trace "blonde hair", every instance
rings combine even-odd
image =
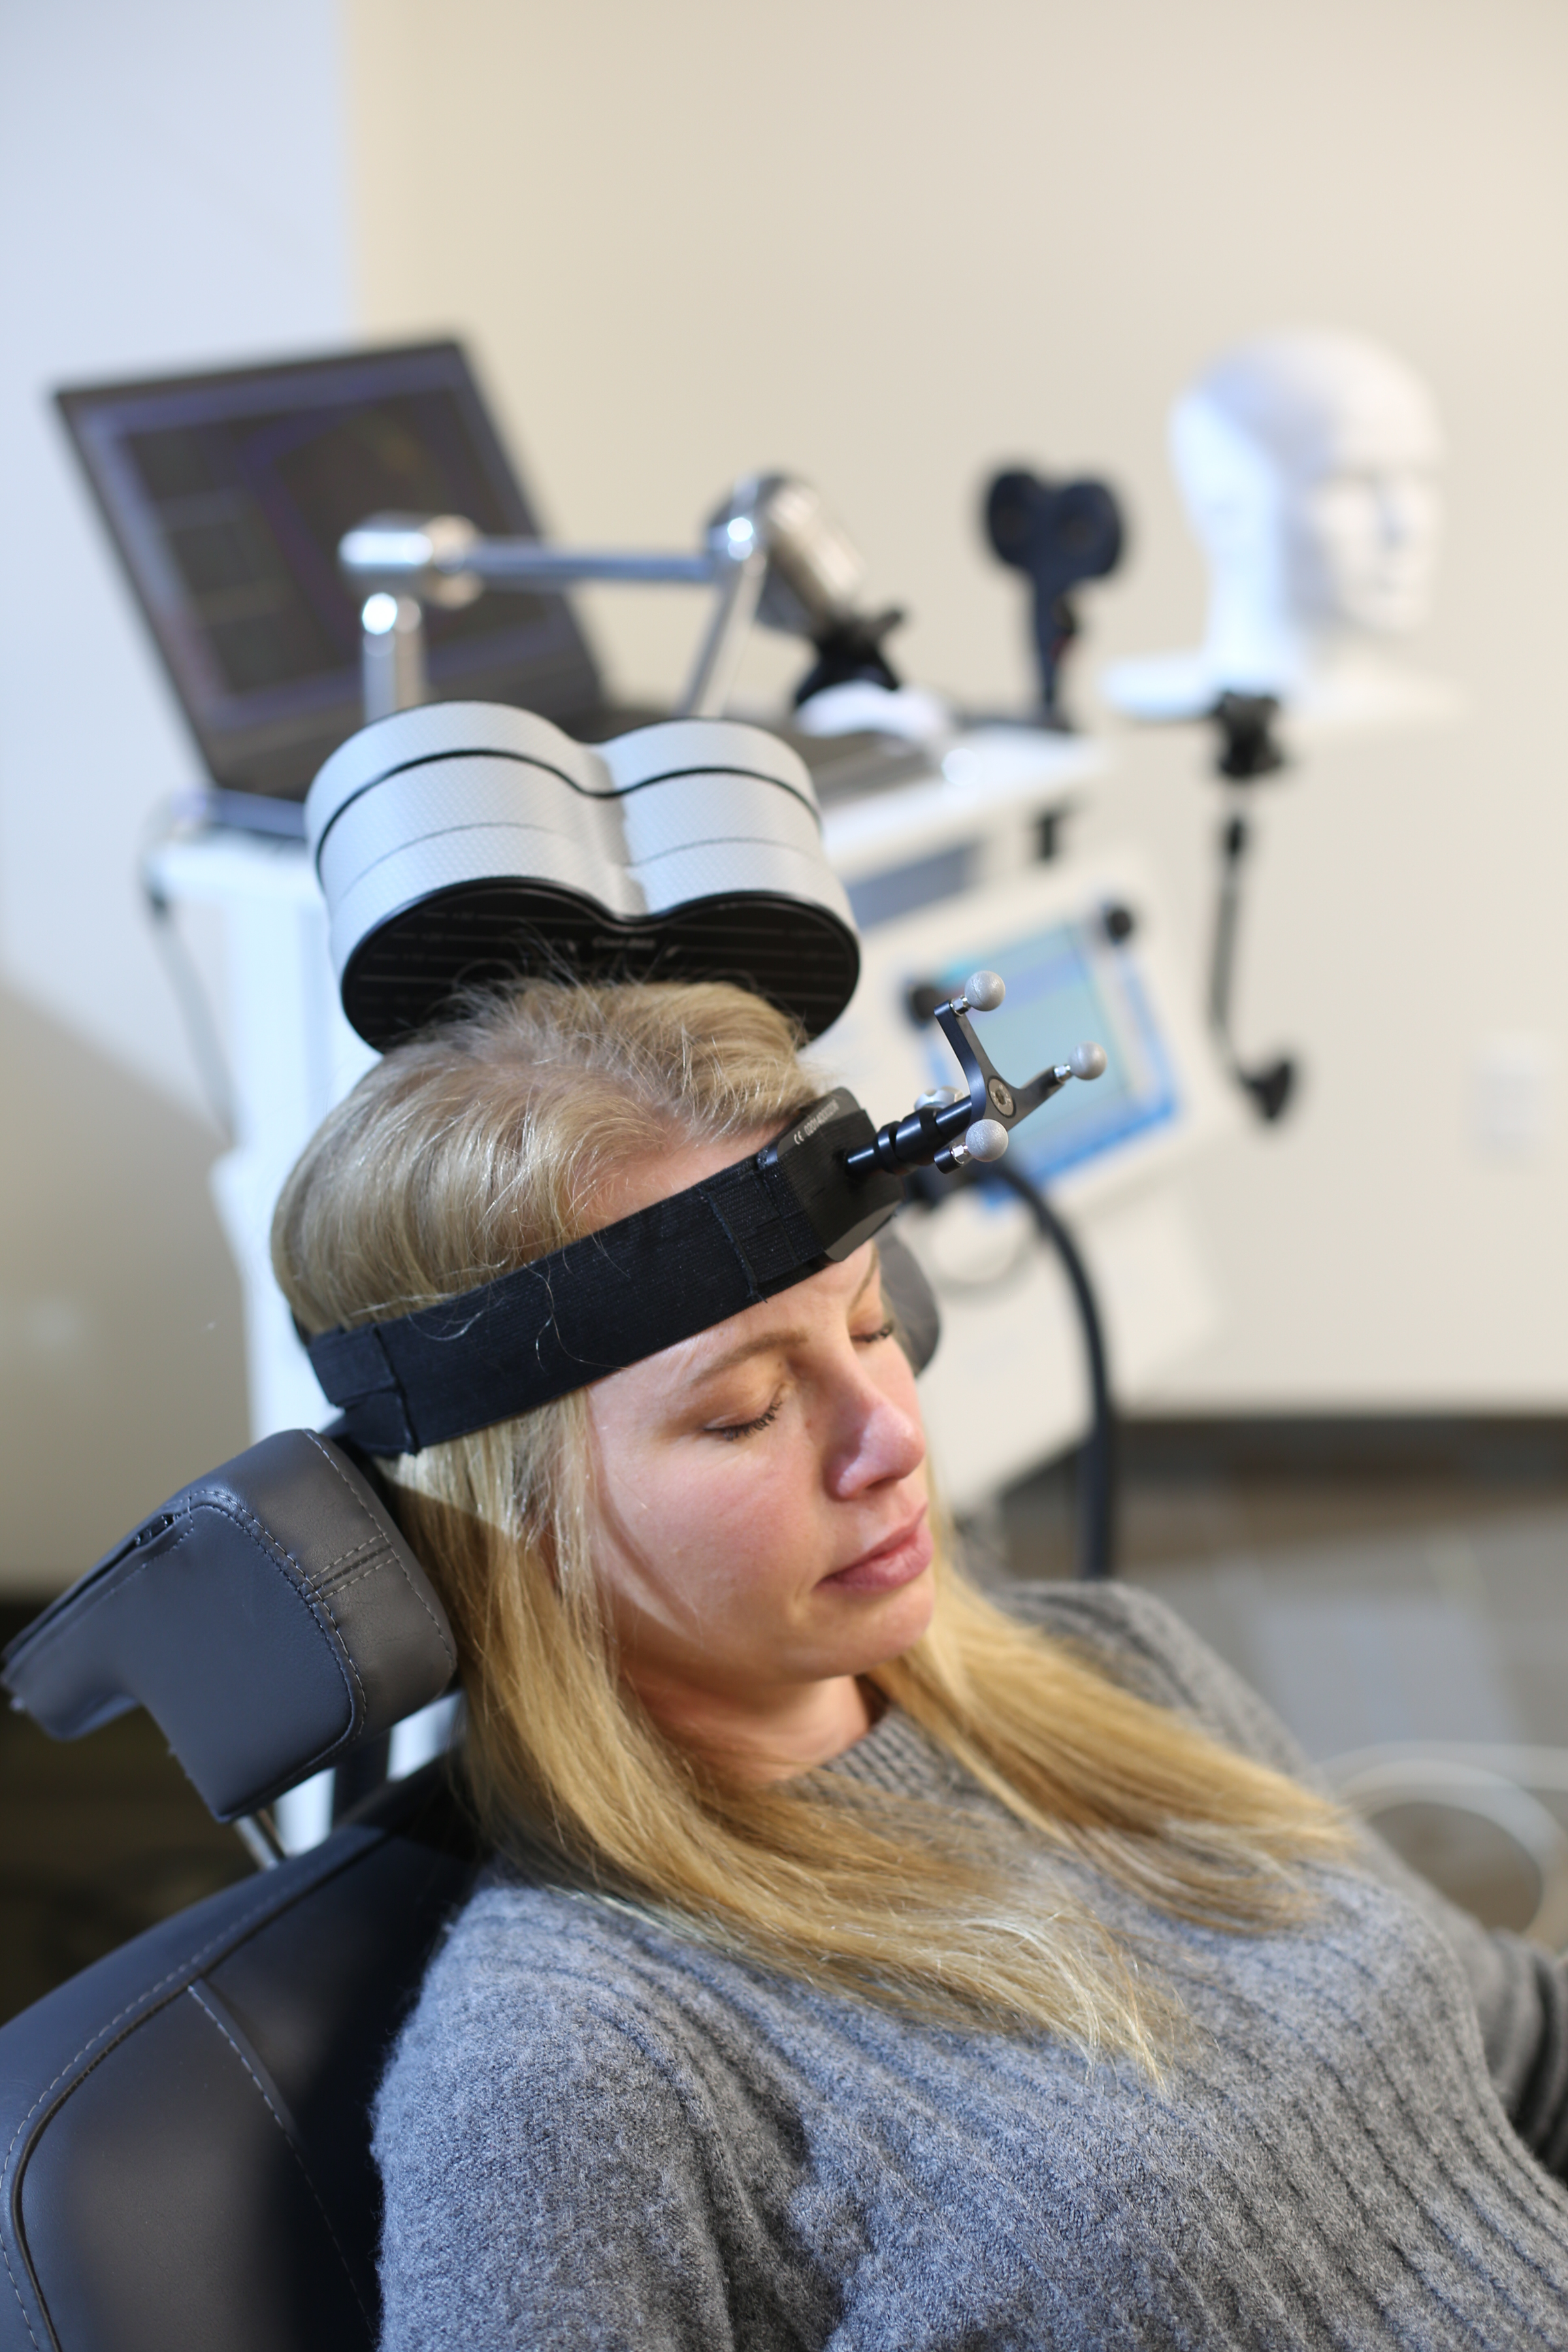
[[[998,1800],[1003,1827],[881,1794],[842,1774],[756,1786],[685,1751],[661,1734],[620,1676],[595,1586],[586,1416],[580,1392],[496,1427],[384,1464],[406,1530],[441,1592],[459,1643],[471,1788],[490,1837],[570,1884],[662,1914],[689,1932],[822,1988],[847,1990],[952,2022],[1022,2024],[1157,2067],[1176,2013],[1067,1883],[1031,1888],[1019,1839],[1091,1866],[1169,1916],[1237,1932],[1261,1931],[1299,1916],[1307,1899],[1302,1866],[1341,1851],[1338,1818],[1312,1794],[1117,1685],[1067,1645],[1005,1617],[941,1556],[932,1628],[912,1649],[868,1678]],[[296,1316],[311,1330],[402,1314],[487,1280],[591,1230],[600,1187],[626,1159],[680,1141],[736,1139],[780,1127],[824,1088],[801,1067],[790,1024],[753,996],[722,984],[576,988],[540,982],[474,1003],[463,1016],[388,1054],[325,1122],[288,1181],[274,1220],[273,1263]]]

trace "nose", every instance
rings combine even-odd
[[[1409,498],[1399,484],[1385,482],[1380,486],[1378,503],[1378,518],[1382,539],[1388,548],[1398,550],[1413,536]]]
[[[885,1387],[870,1375],[870,1367],[853,1366],[837,1406],[825,1469],[828,1493],[836,1499],[849,1500],[883,1483],[894,1483],[912,1474],[925,1459],[926,1444],[919,1411],[912,1393],[913,1378],[900,1360],[890,1387]],[[898,1392],[907,1386],[910,1392],[907,1400]]]

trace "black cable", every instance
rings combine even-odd
[[[1114,1575],[1116,1477],[1116,1433],[1103,1327],[1090,1276],[1072,1234],[1055,1211],[1043,1191],[1018,1167],[1005,1159],[985,1167],[981,1181],[1004,1185],[1026,1204],[1042,1238],[1055,1250],[1067,1276],[1080,1324],[1091,1399],[1091,1428],[1079,1454],[1076,1576],[1083,1580],[1102,1580]]]

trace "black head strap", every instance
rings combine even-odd
[[[706,1329],[846,1256],[886,1223],[903,1200],[903,1180],[879,1169],[858,1180],[846,1171],[847,1155],[875,1140],[872,1124],[853,1096],[842,1089],[813,1105],[763,1150],[689,1188],[477,1289],[395,1320],[321,1333],[306,1343],[317,1379],[342,1414],[329,1433],[380,1455],[416,1452],[529,1411]]]

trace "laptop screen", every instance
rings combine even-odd
[[[321,761],[363,722],[358,599],[338,572],[336,549],[344,532],[376,510],[462,514],[487,534],[538,536],[531,508],[497,436],[461,347],[447,341],[153,382],[68,389],[56,398],[215,783],[227,791],[300,800]],[[462,610],[426,612],[430,696],[519,703],[564,723],[589,717],[603,698],[594,658],[562,595],[489,593]]]

